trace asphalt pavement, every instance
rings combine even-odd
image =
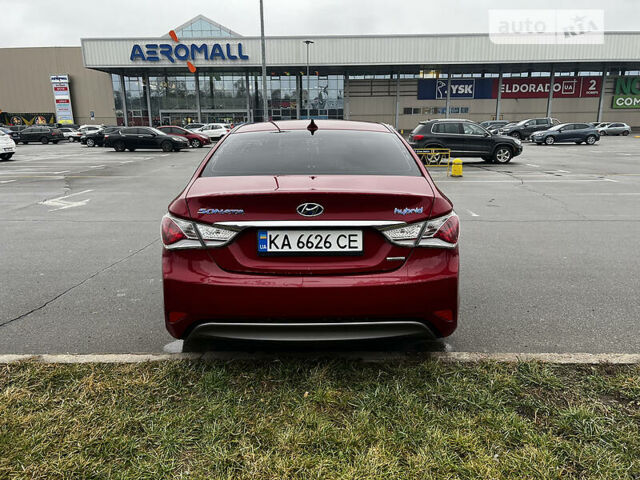
[[[524,153],[505,166],[466,159],[463,178],[450,178],[442,166],[429,169],[439,187],[451,198],[461,219],[461,287],[459,329],[440,344],[447,350],[481,352],[640,353],[640,259],[638,249],[640,234],[640,137],[605,137],[595,146],[569,144],[549,146],[525,145]],[[172,153],[153,151],[123,152],[64,143],[56,145],[20,145],[13,160],[0,165],[0,353],[126,353],[175,351],[181,348],[163,329],[159,224],[169,202],[179,193],[209,149],[204,148]]]

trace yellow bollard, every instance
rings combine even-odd
[[[453,164],[451,170],[451,176],[454,177],[462,177],[463,175],[463,163],[461,159],[458,158],[453,161]]]

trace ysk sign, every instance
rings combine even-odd
[[[618,77],[616,80],[615,90],[612,102],[612,109],[640,109],[640,77],[635,77]]]
[[[134,44],[131,51],[130,57],[130,61],[159,62],[162,60],[167,60],[174,64],[177,61],[194,61],[203,60],[213,61],[217,59],[226,61],[229,60],[248,60],[249,56],[244,53],[242,43],[233,44],[229,43],[223,44],[215,43],[210,45],[206,44],[188,44],[179,43],[175,45],[165,43],[159,44],[152,43],[143,45]]]

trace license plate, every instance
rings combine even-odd
[[[261,230],[258,233],[258,253],[287,254],[317,254],[332,253],[357,254],[363,252],[363,239],[362,230]]]

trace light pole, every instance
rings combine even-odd
[[[264,25],[263,0],[260,0],[260,12],[261,34],[261,45],[262,67],[262,82],[263,104],[263,121],[268,121],[268,109],[266,73],[266,59],[265,46]]]
[[[309,61],[309,45],[314,43],[314,42],[310,40],[306,40],[302,43],[305,43],[307,48],[306,50],[307,58],[307,116],[309,119],[310,115],[310,111],[309,107],[310,99],[310,82]]]

